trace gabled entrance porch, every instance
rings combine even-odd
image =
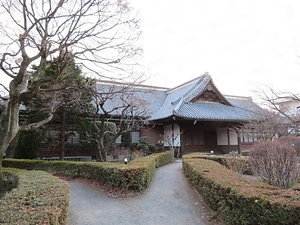
[[[186,121],[176,121],[176,123],[169,124],[164,126],[164,136],[174,137],[173,144],[176,147],[180,150],[180,155],[196,152],[208,152],[212,151],[222,153],[227,153],[231,151],[238,151],[240,147],[239,135],[231,128],[238,124],[227,122],[198,121],[184,120]],[[164,146],[166,147],[170,146],[168,145],[165,139]]]

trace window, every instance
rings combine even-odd
[[[122,140],[121,134],[116,140],[116,144],[121,144],[121,138]]]
[[[131,132],[131,142],[134,143],[138,143],[138,142],[140,138],[140,133],[138,132]]]
[[[75,132],[71,132],[70,131],[69,136],[67,140],[67,143],[72,144],[77,144],[79,143],[79,139],[80,137],[79,133]]]
[[[242,144],[243,143],[253,143],[257,141],[257,136],[258,136],[257,132],[253,129],[245,129],[243,130],[242,130],[240,134]]]

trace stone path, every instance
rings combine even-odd
[[[194,224],[205,225],[217,224],[213,221],[209,221],[210,216],[198,195],[191,187],[182,173],[182,163],[179,159],[178,161],[156,169],[155,175],[149,188],[142,194],[134,197],[121,199],[116,199],[108,197],[105,193],[98,188],[85,183],[74,181],[70,181],[71,192],[69,214],[69,220],[68,225],[120,225],[139,225],[143,224],[156,225],[190,225]]]

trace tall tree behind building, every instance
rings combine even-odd
[[[46,117],[49,110],[49,106],[56,105],[57,108],[50,123],[39,128],[40,132],[46,134],[44,139],[43,148],[59,148],[60,152],[59,156],[60,160],[64,160],[65,152],[65,147],[67,139],[72,135],[81,133],[83,134],[82,130],[84,129],[82,121],[84,120],[88,120],[87,113],[92,106],[91,90],[93,90],[94,82],[92,79],[84,77],[79,67],[76,65],[74,60],[71,60],[65,71],[64,75],[57,79],[53,82],[42,85],[40,91],[36,96],[26,103],[26,107],[27,123]],[[53,61],[49,61],[45,67],[47,76],[54,76],[56,72],[54,67],[53,69],[53,63],[55,66],[56,60],[55,58]],[[31,85],[36,81],[29,81],[29,89]]]

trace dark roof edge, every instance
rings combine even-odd
[[[225,95],[223,95],[215,84],[212,78],[210,81],[215,88],[217,93],[218,94],[222,97],[220,98],[223,98],[223,102],[224,100],[226,104],[230,106],[234,106],[226,99]]]
[[[249,100],[253,101],[252,97],[248,96],[242,96],[232,95],[228,95],[224,94],[225,99],[226,98],[237,99],[245,100]]]
[[[111,84],[120,85],[120,86],[123,85],[131,86],[137,88],[146,88],[158,90],[164,91],[168,91],[169,89],[170,88],[156,86],[148,85],[141,84],[133,82],[123,82],[117,81],[101,80],[96,80],[97,83]]]
[[[168,90],[167,92],[175,91],[175,90],[185,86],[198,80],[200,79],[198,78],[200,78],[205,75],[205,76],[209,76],[209,74],[210,73],[206,72],[204,74],[193,79],[186,82],[175,87]]]

